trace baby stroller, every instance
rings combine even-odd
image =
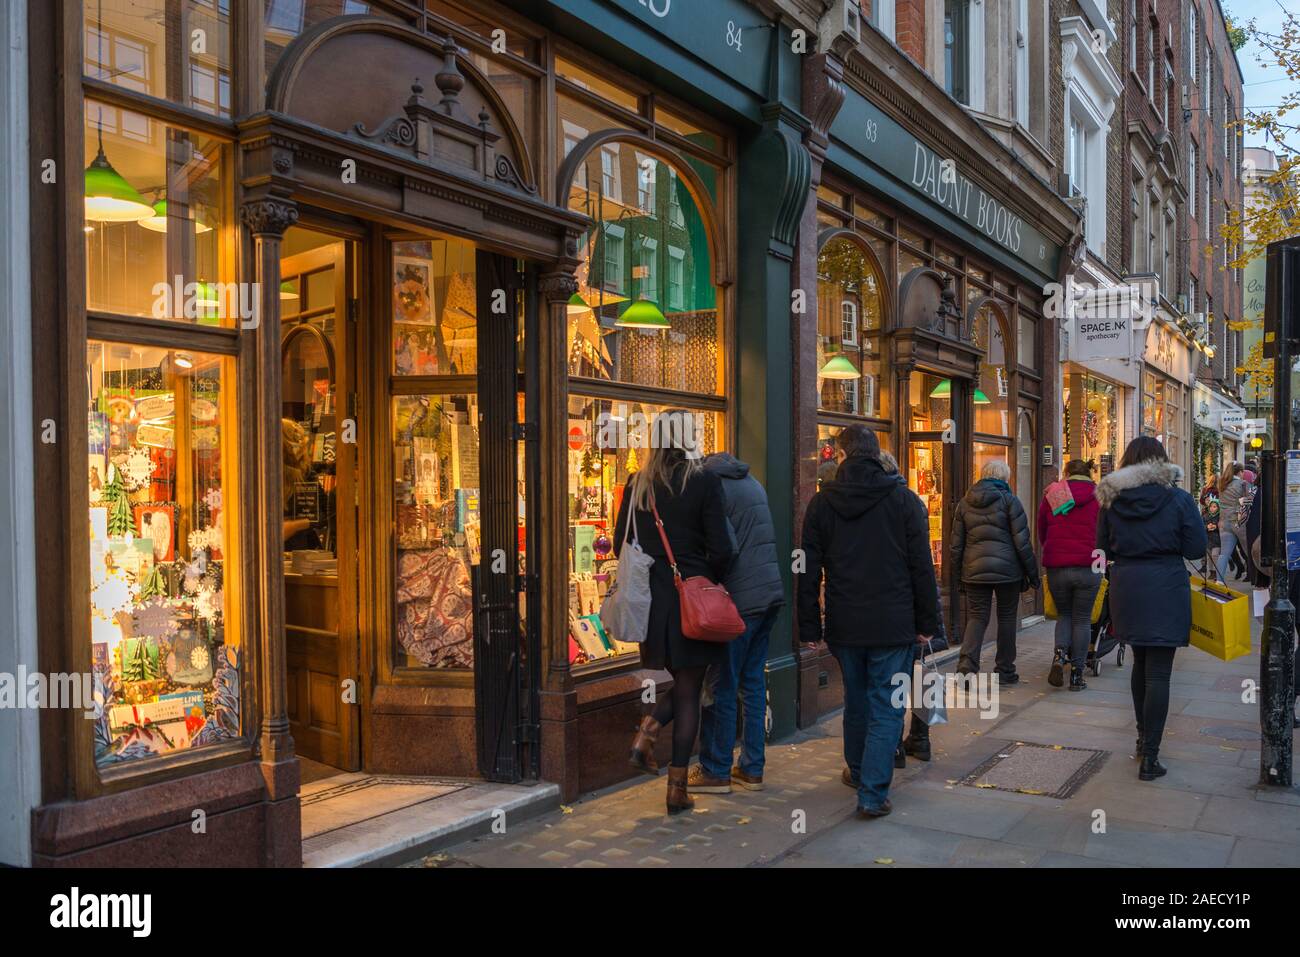
[[[1086,668],[1094,676],[1100,676],[1102,662],[1112,651],[1116,651],[1116,667],[1123,667],[1125,643],[1112,632],[1109,610],[1109,593],[1103,597],[1100,615],[1097,622],[1091,625],[1091,634],[1090,643],[1085,663]]]

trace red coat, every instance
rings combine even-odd
[[[1042,563],[1045,568],[1076,566],[1091,566],[1094,560],[1093,553],[1096,544],[1097,524],[1100,507],[1095,497],[1095,483],[1085,480],[1072,478],[1068,483],[1076,504],[1064,515],[1053,514],[1044,496],[1038,510],[1037,534],[1042,550]]]

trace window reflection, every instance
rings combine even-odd
[[[836,238],[827,243],[818,258],[818,389],[822,410],[872,417],[886,417],[888,392],[882,379],[886,367],[881,358],[882,299],[880,279],[861,246],[846,238]]]

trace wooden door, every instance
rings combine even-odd
[[[288,713],[298,754],[346,770],[360,770],[360,674],[358,649],[355,395],[355,291],[352,284],[354,245],[340,239],[285,258],[281,262],[283,334],[282,446],[285,459],[285,588]]]

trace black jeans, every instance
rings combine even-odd
[[[1168,713],[1170,682],[1176,648],[1165,646],[1152,646],[1132,645],[1131,689],[1138,732],[1143,741],[1144,756],[1157,757]]]
[[[1065,651],[1074,670],[1083,671],[1091,634],[1091,613],[1102,579],[1101,574],[1094,572],[1086,566],[1051,567],[1046,586],[1050,591],[1058,613],[1054,643],[1055,649]]]
[[[1020,582],[1009,582],[993,585],[965,584],[968,617],[960,654],[959,671],[979,672],[980,651],[990,618],[995,594],[997,605],[997,642],[995,668],[999,675],[1015,674],[1016,644],[1016,631],[1020,589]]]

